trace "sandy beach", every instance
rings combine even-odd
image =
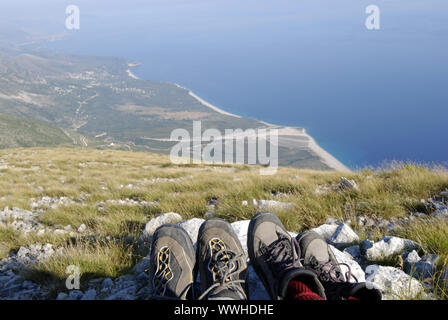
[[[130,77],[136,80],[142,80],[136,76],[132,73],[130,69],[127,69],[126,72],[128,73],[129,77]]]
[[[267,128],[272,129],[278,129],[278,142],[279,146],[288,148],[301,148],[308,149],[322,160],[323,163],[335,170],[345,172],[350,172],[350,169],[343,164],[333,156],[318,145],[316,141],[311,136],[307,134],[305,128],[295,127],[281,126],[258,120],[262,124]],[[238,118],[242,118],[241,116],[227,112],[215,106],[201,98],[188,89],[176,83],[173,84],[178,87],[187,91],[189,95],[196,99],[199,102],[206,107],[212,109],[212,110],[221,114]],[[162,140],[169,141],[169,139],[153,139],[156,140]]]
[[[329,153],[319,146],[315,140],[311,136],[307,134],[305,128],[280,126],[262,121],[259,122],[263,124],[268,128],[273,129],[278,129],[279,138],[278,136],[279,146],[286,147],[296,147],[302,143],[304,148],[307,147],[315,154],[329,167],[337,171],[350,172],[350,169],[343,164]],[[177,84],[178,87],[188,90],[189,94],[205,106],[221,114],[241,118],[240,116],[227,112],[213,105],[199,97],[191,91]]]

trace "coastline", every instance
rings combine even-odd
[[[289,137],[293,136],[305,138],[308,142],[308,146],[311,151],[315,153],[318,157],[322,159],[322,162],[331,168],[337,171],[346,172],[352,171],[341,162],[317,144],[317,142],[311,136],[307,134],[305,128],[297,127],[281,126],[269,123],[261,120],[256,120],[263,124],[270,129],[278,129],[279,135],[279,141],[280,141],[280,137]],[[230,113],[223,110],[215,106],[199,97],[190,90],[175,83],[176,86],[183,89],[188,91],[189,95],[196,99],[202,104],[207,107],[221,114],[232,116],[238,118],[242,118],[241,116]],[[279,146],[281,143],[279,142]]]
[[[238,118],[242,118],[241,116],[225,111],[215,106],[201,98],[195,94],[190,90],[176,83],[172,83],[177,87],[185,90],[188,91],[188,94],[198,101],[198,102],[207,107],[221,114]]]
[[[141,79],[134,74],[132,73],[131,68],[139,67],[138,66],[142,64],[140,63],[127,63],[128,69],[126,69],[126,73],[127,71],[128,76],[136,80],[143,80]]]
[[[323,163],[333,170],[344,172],[350,172],[352,171],[341,162],[317,144],[317,142],[311,136],[307,134],[305,128],[298,127],[280,126],[256,119],[254,119],[266,126],[266,128],[273,129],[277,129],[279,136],[279,146],[281,145],[288,146],[288,142],[292,143],[297,144],[297,141],[290,142],[291,137],[299,137],[308,142],[306,146],[315,154],[320,158]],[[190,96],[206,107],[218,113],[229,116],[241,119],[243,117],[238,115],[225,111],[201,98],[190,90],[176,83],[172,83],[177,87],[187,91]],[[138,80],[143,80],[136,76],[131,72],[130,68],[140,65],[139,63],[134,64],[128,63],[129,69],[125,70],[131,78]],[[280,138],[283,137],[283,142]]]

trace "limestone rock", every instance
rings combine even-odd
[[[399,269],[388,266],[370,265],[366,269],[366,280],[378,286],[382,292],[384,300],[390,300],[411,299],[421,297],[427,299],[431,297],[424,292],[424,288],[421,283],[411,277]]]
[[[334,224],[324,224],[311,230],[317,233],[321,236],[326,239],[330,239],[332,236],[336,231],[338,227],[338,225]]]
[[[353,246],[344,249],[343,253],[344,252],[350,255],[353,259],[359,263],[362,258],[362,255],[360,247],[357,245]]]
[[[80,233],[83,233],[87,231],[87,228],[85,224],[81,224],[78,229],[79,234]]]
[[[411,251],[419,248],[419,245],[413,241],[392,236],[388,236],[373,244],[368,248],[366,248],[365,253],[366,258],[371,261],[374,261],[389,257],[404,251]]]
[[[193,219],[178,223],[178,225],[182,227],[187,232],[191,239],[194,245],[196,245],[198,234],[200,227],[205,220],[197,218],[193,218]]]
[[[404,261],[404,269],[406,273],[412,276],[417,279],[422,281],[426,279],[431,278],[436,270],[436,268],[439,258],[436,254],[427,254],[420,258],[415,250],[409,253]]]
[[[354,180],[350,180],[344,177],[341,177],[340,182],[340,187],[342,190],[349,189],[353,189],[358,190],[359,188],[355,181]]]
[[[259,209],[272,209],[285,210],[289,209],[293,207],[293,204],[288,202],[282,202],[274,200],[259,200],[257,203],[258,210]]]
[[[143,232],[143,238],[147,238],[151,237],[157,228],[165,224],[178,222],[182,220],[182,217],[178,214],[173,212],[169,212],[158,216],[152,219],[146,224],[145,229]]]
[[[344,246],[348,244],[350,244],[354,242],[359,241],[359,237],[347,224],[343,223],[341,224],[340,224],[332,235],[330,239],[329,239],[331,243],[339,247],[340,246]]]
[[[359,283],[360,282],[365,282],[365,274],[363,270],[359,264],[353,258],[350,254],[346,252],[342,252],[333,246],[329,245],[336,258],[336,259],[339,263],[343,263],[349,265],[351,274],[355,276]],[[341,265],[340,267],[344,276],[344,278],[348,270],[346,266],[345,265]],[[350,281],[351,282],[356,282],[356,280],[352,277],[351,276]]]
[[[237,221],[231,224],[235,232],[238,237],[245,253],[246,259],[249,259],[247,251],[247,236],[250,220],[245,220],[241,221]]]

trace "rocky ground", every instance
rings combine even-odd
[[[437,298],[432,290],[434,275],[439,258],[432,254],[423,254],[419,244],[413,241],[394,236],[395,231],[405,225],[426,219],[448,219],[448,192],[444,191],[437,197],[421,201],[433,211],[432,215],[416,212],[406,217],[387,220],[358,216],[354,217],[353,221],[328,218],[325,224],[313,229],[324,237],[330,245],[340,263],[344,263],[350,266],[352,272],[359,281],[371,282],[382,290],[384,299],[432,299]],[[56,255],[64,255],[64,249],[55,247],[48,243],[35,243],[11,253],[0,261],[0,299],[47,299],[52,289],[24,279],[22,271],[31,265],[36,264]],[[149,298],[148,285],[148,256],[136,264],[130,273],[114,279],[108,278],[98,278],[89,281],[87,290],[69,290],[57,293],[57,299],[87,300],[102,299],[145,299]],[[78,199],[45,197],[40,199],[31,199],[31,211],[7,207],[0,211],[0,224],[9,226],[22,233],[51,234],[69,234],[73,236],[90,233],[85,224],[73,229],[70,225],[50,227],[45,226],[37,219],[47,207],[54,208],[61,205],[83,202],[90,195],[84,194]],[[184,221],[178,213],[169,212],[158,216],[148,221],[139,241],[149,243],[153,233],[158,226],[170,222],[177,223],[186,230],[195,243],[198,231],[204,219],[195,218]],[[250,299],[268,299],[268,295],[250,265],[249,279]],[[249,219],[231,223],[247,253],[246,243]],[[379,227],[389,234],[377,242],[367,240],[360,241],[360,235],[368,232],[374,227]],[[288,208],[289,203],[273,200],[255,200],[251,201],[260,209]],[[98,208],[109,204],[150,206],[153,204],[127,199],[98,203]],[[341,185],[321,188],[315,192],[325,192],[336,189],[356,188],[356,182],[341,178]],[[213,216],[218,199],[211,199],[208,212],[204,218]],[[393,257],[399,264],[392,266],[388,262]],[[446,280],[448,272],[444,271],[441,277]],[[243,201],[242,205],[248,205],[248,201]]]

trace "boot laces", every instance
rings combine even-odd
[[[344,263],[339,263],[331,260],[327,261],[319,261],[313,257],[310,262],[312,270],[316,273],[320,280],[325,281],[340,283],[349,283],[352,277],[358,283],[358,279],[351,273],[351,268],[348,264]],[[347,267],[347,272],[343,273],[342,272],[339,266],[343,266]]]
[[[164,297],[166,292],[167,283],[173,279],[174,275],[170,267],[170,249],[167,247],[162,247],[159,251],[157,255],[156,268],[153,280],[153,297]]]
[[[273,270],[275,273],[279,273],[284,270],[302,267],[300,260],[301,252],[299,244],[297,240],[292,236],[290,240],[282,234],[278,234],[278,239],[276,240],[268,246],[263,246],[261,249],[261,253],[264,259]]]
[[[240,272],[240,267],[241,265],[238,260],[243,257],[243,253],[237,254],[231,250],[227,249],[225,244],[222,240],[215,238],[210,241],[210,251],[211,253],[208,265],[208,269],[212,274],[214,283],[206,290],[202,294],[198,299],[201,300],[208,296],[211,291],[221,286],[225,286],[228,289],[233,290],[237,290],[244,294],[238,286],[246,282],[245,280],[236,279],[232,279],[234,275]]]

